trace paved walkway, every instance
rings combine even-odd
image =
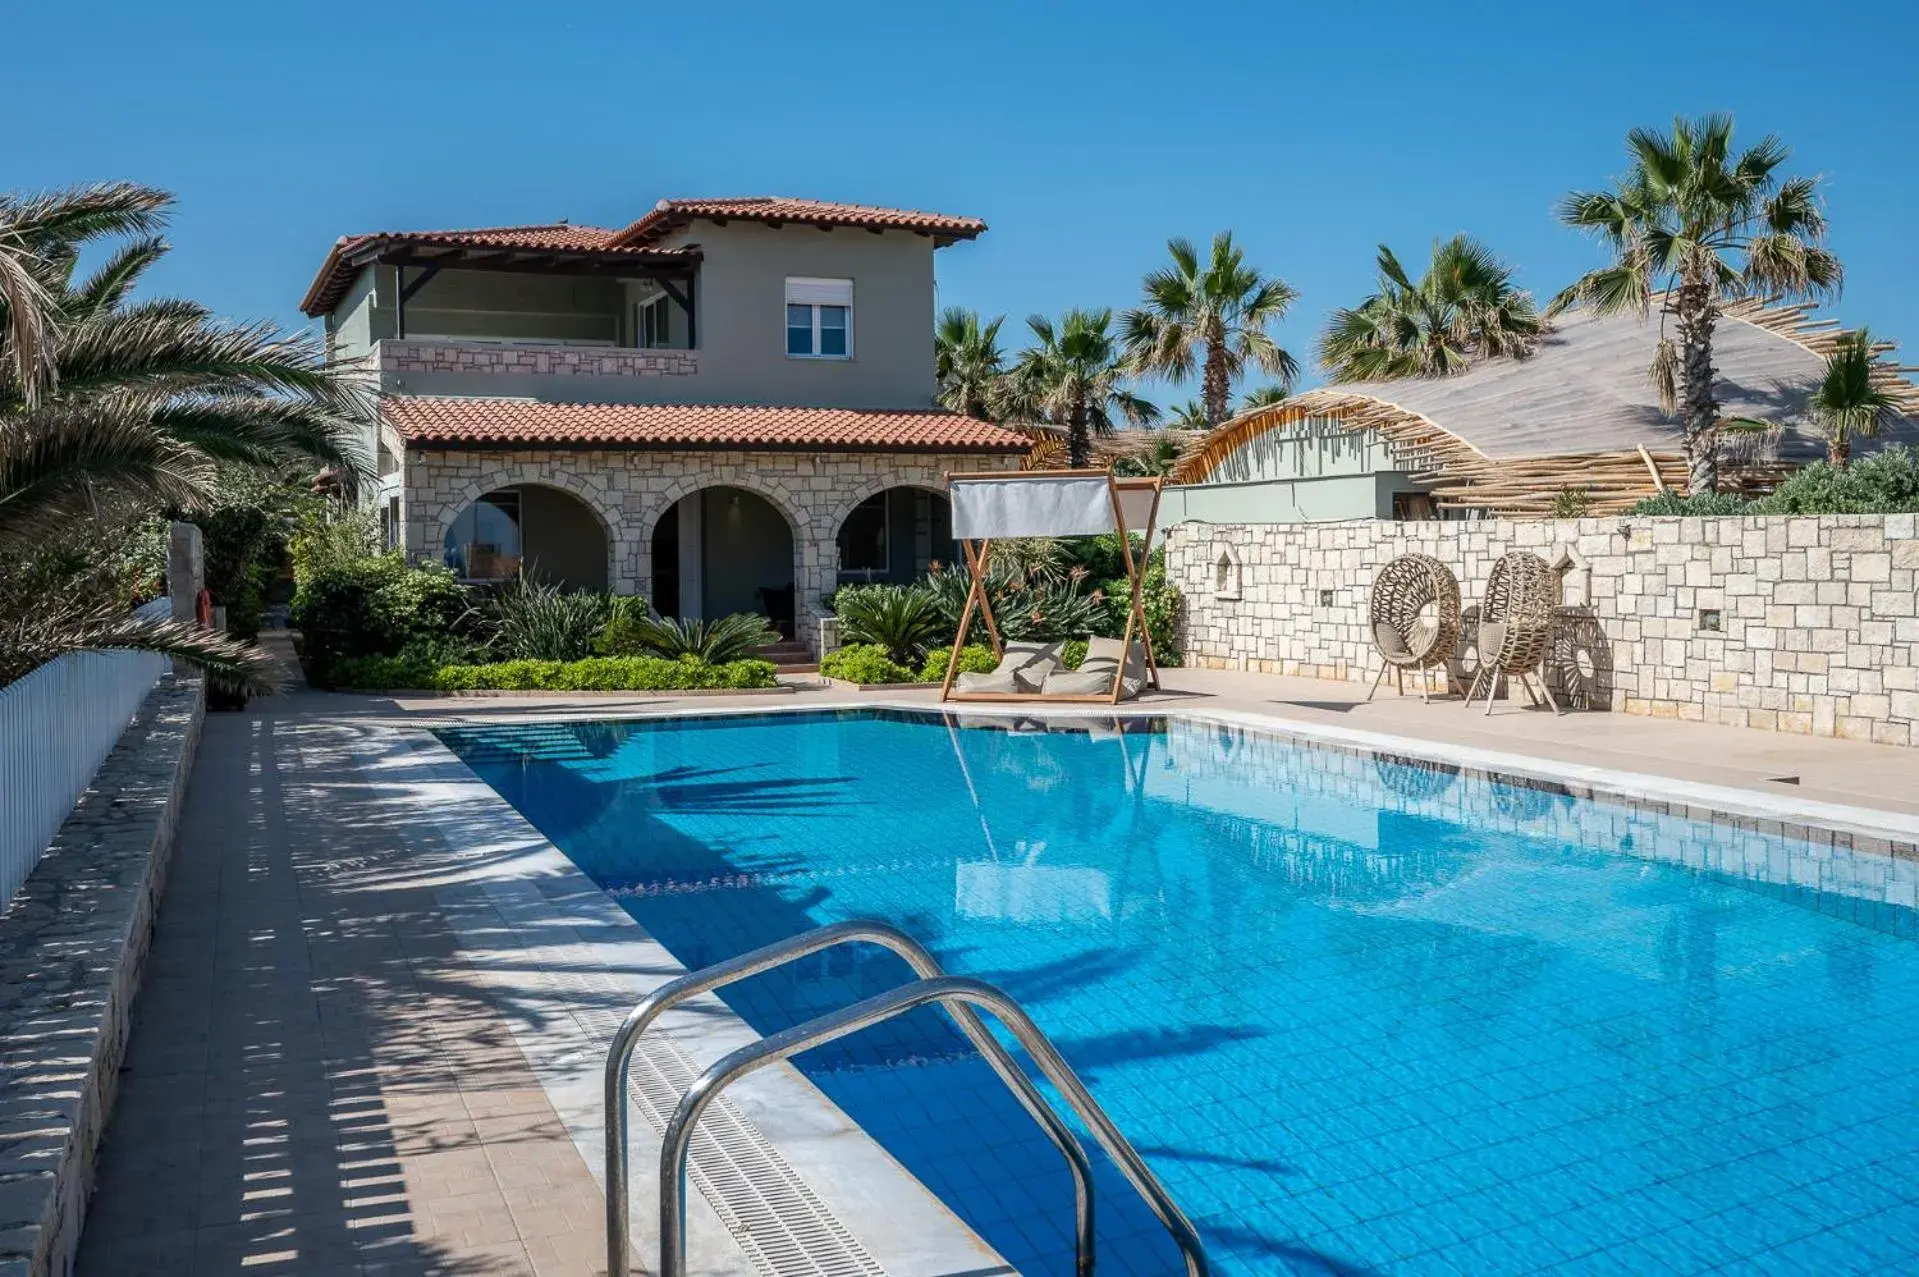
[[[446,849],[433,825],[372,824],[348,750],[351,726],[322,716],[329,700],[306,694],[271,702],[263,715],[208,715],[80,1257],[81,1277],[190,1274],[529,1274],[577,1276],[604,1271],[600,1199],[593,1180],[507,1030],[505,1014],[540,1014],[536,1001],[506,1002],[477,985],[431,895]]]
[[[82,1277],[134,1274],[530,1274],[583,1277],[603,1270],[597,1185],[515,1042],[514,1029],[566,1009],[543,1003],[536,980],[505,994],[466,961],[433,892],[455,869],[438,819],[378,801],[351,755],[369,723],[656,713],[677,707],[670,698],[635,695],[584,699],[392,700],[304,693],[267,703],[263,713],[209,715],[79,1262]],[[1919,751],[1608,714],[1549,715],[1501,703],[1490,719],[1457,705],[1387,697],[1364,704],[1364,686],[1202,671],[1172,671],[1162,704],[1236,710],[1426,739],[1440,747],[1486,748],[1785,795],[1919,814]],[[816,691],[780,698],[701,698],[678,706],[783,708],[850,699],[843,693]]]

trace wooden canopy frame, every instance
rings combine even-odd
[[[1150,555],[1164,481],[1163,477],[1118,477],[1109,469],[1063,469],[1059,470],[950,473],[947,477],[949,494],[968,483],[1000,483],[1039,484],[1069,480],[1104,479],[1112,513],[1112,527],[1087,528],[1084,532],[1063,532],[1052,535],[1094,535],[1108,530],[1117,532],[1129,587],[1129,602],[1120,655],[1109,694],[1074,694],[1034,692],[971,692],[954,690],[960,652],[964,648],[975,616],[983,618],[995,655],[1003,658],[1005,650],[985,583],[995,540],[1016,534],[958,539],[971,579],[941,689],[941,701],[979,701],[1118,704],[1122,698],[1134,637],[1141,641],[1149,687],[1160,691],[1159,673],[1144,615],[1142,593],[1145,562]],[[1151,493],[1142,527],[1128,525],[1124,493]],[[1134,533],[1142,534],[1142,545],[1136,557],[1129,536]]]

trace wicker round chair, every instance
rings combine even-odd
[[[1467,695],[1468,706],[1483,686],[1489,715],[1502,678],[1516,679],[1534,705],[1548,704],[1556,714],[1562,712],[1547,685],[1543,666],[1554,640],[1555,610],[1560,600],[1560,578],[1543,558],[1525,551],[1512,551],[1496,561],[1489,576],[1475,643],[1478,654],[1477,672]]]
[[[1457,581],[1449,569],[1431,556],[1410,553],[1391,560],[1375,577],[1369,601],[1369,630],[1383,663],[1367,698],[1371,699],[1389,671],[1397,676],[1399,693],[1404,694],[1404,672],[1415,669],[1420,675],[1422,699],[1430,700],[1430,670],[1445,663],[1455,653],[1461,627],[1461,597]]]

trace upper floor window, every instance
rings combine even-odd
[[[643,348],[654,349],[670,347],[670,322],[669,299],[664,293],[637,305],[638,321],[637,325],[638,345]]]
[[[793,277],[786,279],[786,352],[790,357],[843,359],[852,358],[852,322],[853,284],[851,280]]]

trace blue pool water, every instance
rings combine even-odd
[[[884,917],[924,939],[952,970],[997,982],[1023,1001],[1197,1223],[1219,1272],[1919,1272],[1919,930],[1911,903],[1914,863],[1213,726],[1142,720],[1126,732],[955,727],[939,717],[867,712],[448,730],[442,736],[468,763],[691,968],[838,918]],[[818,1085],[1026,1274],[1070,1273],[1070,1184],[1054,1152],[936,1012],[925,1011],[798,1060]],[[732,989],[726,999],[758,1031],[772,1031],[907,978],[890,954],[832,953]],[[1100,1200],[1101,1273],[1159,1277],[1179,1270],[1164,1234],[1108,1167]]]

